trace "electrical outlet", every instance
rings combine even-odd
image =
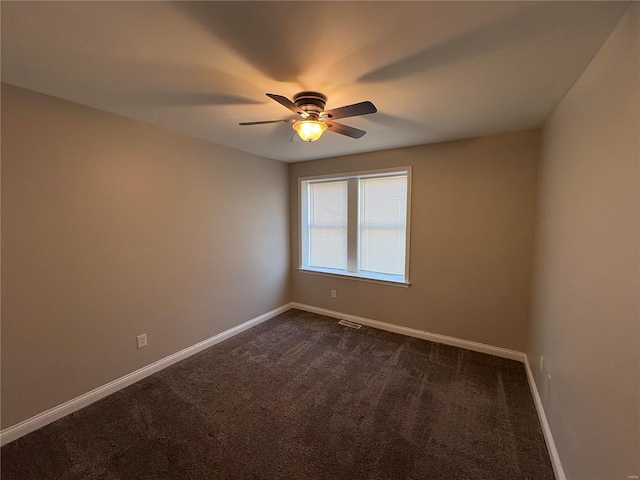
[[[546,382],[547,386],[547,391],[549,391],[551,383],[551,375],[549,374],[548,373]]]
[[[335,289],[334,291],[332,288],[331,292],[331,296],[332,298],[336,298],[337,297],[337,293]]]
[[[544,357],[541,354],[540,358],[539,369],[541,373],[543,369],[543,367]]]
[[[147,346],[147,335],[145,334],[141,334],[136,337],[137,339],[137,348],[139,349],[144,347]]]

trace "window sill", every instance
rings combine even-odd
[[[386,279],[381,278],[369,277],[359,275],[346,272],[339,272],[326,269],[320,269],[302,268],[300,267],[296,269],[302,273],[319,275],[323,276],[336,277],[353,280],[371,283],[387,285],[404,288],[408,288],[411,284],[410,282]]]

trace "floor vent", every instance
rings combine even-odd
[[[356,323],[346,320],[340,320],[338,323],[341,325],[356,329],[359,329],[363,326],[360,324]]]

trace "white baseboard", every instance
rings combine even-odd
[[[413,337],[419,338],[443,344],[449,345],[513,360],[524,362],[526,357],[524,353],[499,347],[438,334],[401,326],[357,316],[334,311],[299,303],[293,302],[291,307],[298,309],[331,317],[350,321],[375,328]]]
[[[0,432],[0,445],[4,445],[16,439],[40,428],[103,398],[171,365],[229,338],[292,308],[293,304],[289,303],[254,318],[234,327],[164,358],[115,380],[37,415],[5,429]]]
[[[525,369],[537,412],[540,420],[545,440],[550,457],[556,480],[566,480],[566,477],[562,467],[558,452],[555,445],[543,406],[530,366],[527,356],[525,354]]]

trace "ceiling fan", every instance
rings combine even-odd
[[[292,124],[297,133],[292,137],[292,141],[298,137],[306,141],[311,142],[319,139],[323,132],[327,130],[357,139],[365,135],[366,131],[344,125],[333,120],[337,119],[376,113],[377,109],[370,101],[366,101],[330,110],[324,110],[328,98],[320,92],[304,91],[295,95],[292,101],[281,95],[267,93],[266,95],[301,117],[300,119],[289,119],[249,122],[243,122],[238,125],[244,126],[277,123],[287,123]]]

